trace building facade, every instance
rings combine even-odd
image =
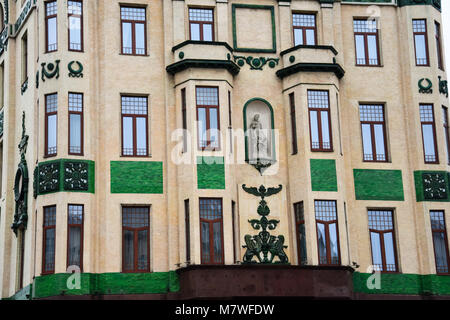
[[[449,100],[442,41],[441,0],[283,0],[47,0],[1,0],[2,30],[0,37],[1,121],[0,297],[5,299],[112,298],[184,299],[273,296],[286,297],[362,299],[379,297],[450,298],[449,256],[450,180]]]

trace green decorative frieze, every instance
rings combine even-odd
[[[62,159],[39,163],[34,175],[34,180],[35,196],[58,192],[78,192],[95,193],[95,164],[93,161],[85,160],[79,160]]]
[[[69,75],[68,73],[69,77],[71,77],[78,78],[83,77],[83,65],[78,61],[71,61],[68,65]],[[76,65],[76,68],[74,68],[74,65]]]
[[[225,172],[224,157],[197,157],[197,175],[198,189],[225,189]]]
[[[330,191],[334,192],[338,191],[336,169],[336,160],[320,159],[310,159],[311,173],[311,177],[312,191]]]
[[[280,221],[273,219],[269,220],[270,210],[265,199],[266,198],[279,193],[282,189],[282,185],[280,185],[276,188],[265,188],[262,184],[259,188],[253,187],[248,188],[244,184],[241,188],[246,192],[257,197],[261,197],[257,211],[257,212],[262,218],[249,220],[249,222],[254,230],[261,231],[256,235],[246,235],[244,237],[246,245],[243,246],[246,250],[243,260],[243,264],[288,264],[289,262],[288,258],[284,251],[288,247],[284,245],[285,239],[283,235],[273,236],[267,229],[271,231],[275,230]]]
[[[56,60],[55,63],[43,63],[41,64],[42,68],[41,73],[41,78],[43,82],[45,82],[45,78],[51,79],[55,77],[57,80],[59,77],[59,66],[60,60]]]
[[[416,192],[416,201],[419,202],[427,201],[428,202],[450,202],[450,173],[443,171],[415,171],[414,176]]]
[[[354,169],[354,174],[355,194],[356,200],[367,200],[390,201],[404,201],[404,193],[402,175],[402,170],[380,170],[358,169]]]
[[[243,67],[246,63],[249,65],[251,70],[263,70],[263,68],[267,63],[270,68],[275,68],[278,64],[280,59],[276,58],[254,57],[250,56],[246,57],[242,56],[234,56],[234,60],[238,65],[239,67]]]
[[[163,163],[154,161],[111,161],[110,165],[111,183],[111,193],[116,194],[163,194]]]

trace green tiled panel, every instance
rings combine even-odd
[[[336,164],[335,160],[310,159],[311,173],[311,177],[312,191],[338,191],[336,169]]]
[[[367,281],[371,274],[355,272],[353,275],[353,279],[354,291],[357,292],[371,294],[392,294],[415,295],[431,294],[432,295],[450,295],[450,277],[446,276],[409,274],[380,274],[380,289],[369,289],[367,285]]]
[[[110,167],[111,179],[111,193],[148,194],[163,194],[163,162],[137,161],[111,161]]]
[[[416,201],[419,202],[427,201],[428,202],[432,201],[433,202],[450,202],[450,173],[443,171],[416,171],[414,172],[414,176],[416,195]],[[446,179],[447,181],[447,199],[437,199],[431,200],[425,199],[423,181],[423,173],[442,173]]]
[[[404,201],[404,194],[402,178],[402,172],[399,170],[378,170],[358,169],[354,169],[354,179],[356,200],[369,200],[392,201]]]
[[[225,174],[224,157],[197,157],[197,173],[198,189],[225,189]]]

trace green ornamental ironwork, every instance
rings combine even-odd
[[[234,61],[239,65],[237,66],[243,67],[246,62],[249,65],[251,70],[263,70],[263,67],[267,64],[268,64],[270,68],[275,68],[278,64],[280,59],[276,58],[254,57],[250,56],[246,57],[242,56],[234,56]]]
[[[443,80],[442,81],[441,76],[439,76],[439,89],[440,93],[446,95],[447,98],[448,96],[448,82],[447,80]]]
[[[448,184],[445,178],[445,173],[439,172],[428,172],[422,174],[423,184],[424,196],[426,200],[442,200],[447,199],[448,195]]]
[[[70,77],[74,77],[78,78],[83,77],[83,65],[78,61],[72,61],[68,64],[69,76]],[[77,64],[77,69],[74,69],[72,65]]]
[[[56,60],[55,63],[43,63],[41,64],[42,68],[41,73],[41,78],[44,83],[46,78],[50,79],[54,77],[57,79],[59,78],[59,66],[60,60]]]
[[[16,204],[13,225],[12,223],[11,228],[17,236],[17,231],[20,229],[24,230],[27,228],[28,216],[27,211],[28,189],[28,180],[29,182],[27,163],[25,157],[26,152],[28,143],[29,136],[25,134],[25,112],[23,112],[22,121],[22,137],[18,147],[20,151],[20,161],[17,172],[15,177],[14,186],[14,197]]]
[[[418,81],[419,93],[431,94],[433,92],[432,87],[432,83],[430,79],[426,78],[423,78]],[[424,81],[428,82],[427,83],[427,85],[423,85]]]
[[[249,222],[254,230],[262,230],[256,235],[245,235],[244,239],[246,244],[242,247],[247,249],[243,258],[243,264],[289,264],[288,258],[284,251],[288,247],[284,245],[285,239],[283,235],[273,236],[268,230],[274,231],[280,221],[273,219],[269,220],[270,209],[267,204],[265,198],[279,193],[282,189],[282,185],[276,188],[270,188],[266,189],[262,184],[259,188],[253,187],[248,188],[245,184],[242,187],[245,192],[261,198],[257,211],[257,212],[262,218],[249,220]],[[276,257],[278,257],[278,261],[274,261]]]

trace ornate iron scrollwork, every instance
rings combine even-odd
[[[445,178],[445,173],[433,172],[422,173],[424,196],[425,200],[442,200],[447,199],[448,195],[448,184]]]
[[[88,164],[85,162],[70,161],[72,162],[64,162],[64,190],[75,191],[87,191],[89,186],[89,182],[88,178],[89,172]]]
[[[442,81],[441,76],[439,76],[439,89],[440,93],[446,95],[447,98],[448,96],[448,82],[447,80],[443,80]]]
[[[241,187],[248,193],[261,198],[261,200],[257,209],[257,213],[262,217],[258,220],[256,219],[248,220],[254,230],[261,230],[257,236],[245,235],[244,239],[246,244],[242,247],[247,249],[243,258],[243,264],[253,264],[257,263],[262,264],[288,264],[289,262],[288,258],[284,251],[288,247],[284,245],[285,239],[283,235],[275,236],[271,235],[268,230],[275,230],[280,221],[272,219],[270,220],[267,218],[270,213],[270,209],[266,203],[265,198],[278,193],[282,190],[282,186],[266,189],[262,184],[259,188],[253,187],[247,188],[245,184]],[[273,261],[277,256],[280,261]]]
[[[47,163],[39,165],[38,184],[38,193],[42,194],[59,191],[60,162],[50,162],[52,163]]]

